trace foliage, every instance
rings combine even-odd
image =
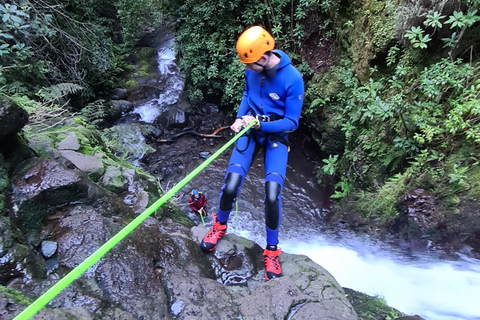
[[[0,6],[0,15],[2,19],[0,23],[0,91],[8,94],[23,93],[33,99],[32,92],[37,92],[44,87],[66,83],[82,86],[80,103],[90,100],[96,95],[105,95],[110,93],[111,89],[117,86],[127,66],[125,62],[127,50],[125,44],[118,44],[121,40],[121,26],[117,22],[119,18],[117,12],[121,12],[121,19],[129,26],[124,30],[128,36],[132,31],[132,26],[135,25],[137,36],[148,18],[144,13],[140,13],[143,20],[134,20],[139,17],[129,13],[135,2],[130,7],[125,2],[114,0],[107,1],[87,0],[81,2],[46,0],[31,1],[25,0],[12,0]],[[152,6],[146,6],[143,10],[151,10]]]
[[[164,9],[164,1],[160,0],[139,0],[135,1],[123,0],[118,0],[116,3],[119,18],[123,28],[123,39],[126,46],[131,47],[137,44],[139,40],[143,35],[152,31],[164,22],[166,18],[161,13]]]
[[[105,120],[106,114],[107,116],[108,107],[106,104],[105,100],[98,100],[93,102],[86,105],[80,112],[79,117],[85,121],[86,123],[91,124],[95,126],[99,126],[103,124]]]
[[[467,1],[461,14],[458,9],[450,14],[443,14],[439,11],[426,11],[414,20],[417,24],[406,29],[402,37],[410,40],[411,47],[403,47],[399,44],[393,45],[386,51],[385,65],[371,66],[370,77],[361,85],[352,71],[356,67],[347,59],[341,60],[323,76],[314,76],[307,89],[306,100],[310,102],[302,114],[312,119],[334,118],[341,127],[346,139],[345,147],[333,166],[333,158],[325,159],[322,171],[337,178],[333,197],[337,198],[352,194],[357,198],[358,208],[364,217],[394,217],[397,213],[397,205],[404,197],[407,186],[414,187],[420,183],[420,177],[428,176],[431,181],[430,188],[447,198],[467,189],[470,184],[466,172],[478,164],[447,164],[446,160],[463,145],[478,150],[480,139],[479,95],[480,91],[480,65],[458,59],[452,48],[462,46],[461,41],[478,20],[476,8],[478,1]],[[447,33],[456,33],[452,47],[447,47],[443,53],[447,58],[425,60],[416,50],[427,49]],[[437,183],[447,188],[433,188]],[[387,170],[379,172],[379,166]]]
[[[299,64],[301,59],[299,55],[302,42],[305,38],[305,30],[302,22],[306,20],[310,12],[324,12],[329,9],[331,2],[326,0],[272,0],[261,2],[236,0],[232,1],[222,0],[214,2],[186,0],[170,2],[169,13],[174,14],[180,21],[176,38],[176,43],[180,67],[187,76],[186,88],[190,99],[195,100],[207,100],[219,103],[224,106],[234,106],[240,101],[244,87],[243,76],[244,66],[238,62],[235,46],[236,40],[245,29],[253,25],[262,25],[275,37],[276,48],[286,51],[294,60],[294,64]]]
[[[75,94],[84,89],[84,88],[78,85],[70,83],[62,83],[48,87],[43,88],[36,93],[35,98],[31,98],[25,94],[17,93],[11,96],[6,96],[13,102],[20,107],[26,110],[29,115],[29,121],[28,126],[40,126],[44,127],[54,125],[60,122],[68,115],[70,115],[68,108],[64,107],[69,103],[69,95]],[[52,124],[52,119],[54,123]]]
[[[50,69],[49,62],[36,60],[34,56],[35,48],[31,46],[33,41],[42,38],[51,38],[56,32],[49,26],[52,16],[47,14],[36,14],[36,12],[31,12],[32,7],[27,5],[19,6],[13,3],[0,4],[0,14],[2,17],[2,22],[0,26],[0,57],[1,61],[0,74],[0,80],[1,92],[7,92],[11,93],[27,91],[31,87],[30,83],[37,83],[46,76]]]

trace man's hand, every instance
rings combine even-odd
[[[241,118],[237,118],[233,124],[231,125],[230,129],[236,133],[238,133],[241,129],[242,127],[246,127],[253,121],[257,121],[255,117],[248,115],[246,115]],[[259,122],[252,127],[257,130],[261,128],[260,122]]]
[[[241,118],[237,118],[233,124],[231,125],[230,129],[236,133],[238,133],[241,129],[243,125],[243,120]]]
[[[260,123],[255,117],[248,115],[242,116],[243,124],[245,127],[249,125],[252,121],[255,121],[257,123],[252,127],[256,130],[260,129]]]

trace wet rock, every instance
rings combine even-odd
[[[51,258],[46,260],[45,261],[45,266],[47,274],[50,274],[57,269],[59,265],[58,260],[57,258]]]
[[[77,307],[72,309],[64,310],[44,308],[37,312],[31,319],[36,320],[89,320],[93,319],[89,313],[85,309]],[[18,294],[0,292],[0,319],[12,319],[16,316],[22,311],[26,308],[24,297]],[[19,303],[23,299],[23,303]]]
[[[6,217],[0,216],[0,258],[1,258],[7,253],[8,249],[12,247],[13,241],[12,236],[10,228],[10,222]]]
[[[107,120],[111,122],[119,119],[124,115],[129,112],[133,110],[133,103],[125,100],[114,100],[110,103],[112,104],[111,108],[109,108],[108,113],[106,117]]]
[[[111,97],[112,100],[123,100],[127,98],[129,94],[129,92],[127,89],[123,88],[117,88],[113,90]]]
[[[407,208],[408,217],[412,219],[417,223],[423,228],[427,228],[431,224],[430,217],[434,216],[435,210],[434,200],[432,196],[425,190],[421,189],[417,189],[412,191],[406,196],[405,200],[405,204]]]
[[[49,258],[53,256],[54,255],[57,249],[57,243],[52,241],[42,241],[41,247],[41,251],[43,255],[45,258]]]
[[[111,234],[107,223],[100,214],[95,211],[91,206],[78,205],[64,212],[64,216],[59,219],[53,230],[52,239],[55,239],[58,244],[58,259],[60,265],[70,268],[74,268],[84,260],[105,242]]]
[[[255,243],[230,233],[220,241],[215,252],[206,254],[199,249],[198,241],[206,232],[205,228],[197,227],[192,230],[167,220],[162,222],[152,218],[148,218],[76,281],[63,290],[50,304],[58,312],[68,311],[80,319],[143,319],[147,320],[176,318],[181,319],[314,319],[316,315],[322,314],[322,319],[335,319],[358,320],[356,313],[345,297],[345,293],[329,273],[306,257],[284,253],[280,256],[284,276],[268,282],[264,280],[263,250]],[[72,269],[95,250],[120,227],[112,218],[104,218],[87,206],[76,206],[57,221],[52,237],[59,243],[58,253],[59,265]],[[24,286],[23,291],[36,296],[54,284],[53,280],[35,281]],[[226,281],[222,284],[222,279],[233,279],[235,275],[242,278],[242,282]],[[14,309],[18,305],[14,302],[12,314],[18,314],[20,308]]]
[[[19,132],[26,124],[29,118],[27,112],[13,103],[9,100],[4,97],[0,97],[0,140],[10,134]]]
[[[157,139],[161,137],[163,134],[163,130],[156,128],[154,128],[151,133],[152,136]]]
[[[184,128],[188,125],[188,121],[187,116],[185,112],[177,108],[172,108],[162,113],[154,122],[168,129],[177,128]]]
[[[68,168],[56,161],[50,159],[40,158],[35,158],[26,161],[15,171],[12,177],[11,182],[12,191],[11,196],[13,205],[12,218],[21,229],[28,234],[34,236],[40,231],[47,216],[53,214],[57,208],[76,200],[81,199],[86,197],[88,193],[87,181],[83,175],[79,171],[72,168]]]
[[[209,103],[207,103],[206,102],[205,107],[207,114],[215,114],[219,113],[219,107],[217,105]]]
[[[124,175],[127,181],[127,190],[119,195],[124,198],[124,203],[128,205],[135,213],[141,213],[147,208],[150,203],[152,203],[158,199],[160,195],[159,196],[158,188],[156,182],[153,178],[138,174],[133,169],[129,169],[124,171],[123,175]]]
[[[128,97],[128,101],[132,101],[147,100],[156,99],[164,91],[165,87],[165,83],[163,82],[148,83],[144,84],[145,79],[138,79],[139,81],[138,87],[131,92]]]
[[[70,150],[60,150],[60,154],[65,158],[72,162],[77,168],[86,173],[93,179],[91,180],[97,181],[103,174],[105,170],[103,164],[102,160],[95,156],[90,156],[86,155]]]
[[[208,152],[200,152],[199,154],[200,158],[206,159],[210,157],[210,153]]]
[[[70,132],[65,139],[60,142],[57,147],[58,150],[71,150],[75,151],[80,149],[80,145],[78,141],[78,139],[75,133],[74,132]]]
[[[121,170],[117,168],[112,166],[108,166],[106,171],[104,175],[103,174],[102,183],[103,185],[106,189],[115,193],[120,193],[126,189],[126,180],[124,176],[123,175]]]

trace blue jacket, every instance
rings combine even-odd
[[[243,96],[237,115],[237,119],[249,113],[264,115],[274,114],[284,118],[269,122],[262,122],[260,130],[267,133],[272,133],[291,132],[298,128],[299,119],[302,107],[304,94],[304,86],[303,79],[300,73],[291,63],[291,59],[283,52],[279,50],[272,50],[280,56],[281,60],[278,65],[275,76],[271,77],[251,70],[245,70],[246,84]]]

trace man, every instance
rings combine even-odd
[[[239,38],[236,46],[240,61],[246,65],[245,75],[246,79],[246,85],[241,103],[237,114],[237,118],[230,128],[236,133],[253,121],[258,120],[249,133],[238,139],[236,146],[231,156],[220,198],[218,213],[213,215],[213,222],[211,230],[206,234],[201,243],[201,249],[207,252],[212,251],[216,246],[218,241],[226,234],[228,218],[250,165],[260,149],[264,151],[265,181],[265,200],[266,235],[267,245],[264,251],[264,259],[266,267],[265,277],[267,281],[282,275],[279,260],[281,250],[278,246],[279,228],[282,216],[281,193],[285,178],[288,154],[288,133],[297,129],[303,101],[304,87],[302,76],[292,64],[290,58],[283,52],[279,50],[274,50],[274,39],[263,27],[255,26],[246,30]]]
[[[204,218],[207,214],[207,210],[206,206],[207,204],[207,200],[204,194],[200,192],[199,193],[197,189],[193,189],[191,193],[191,196],[189,200],[189,206],[192,211],[198,215],[202,215]]]

